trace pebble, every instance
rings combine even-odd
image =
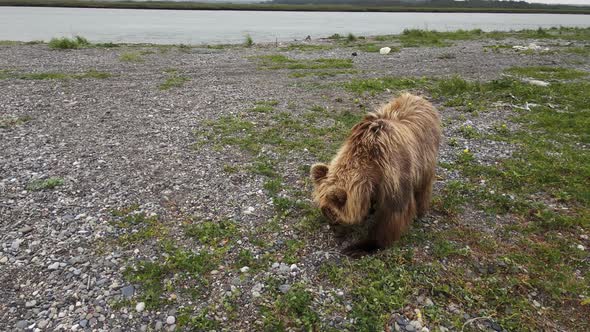
[[[35,306],[36,306],[37,302],[36,304],[36,300],[30,300],[32,301],[28,301],[25,303],[25,307],[27,308],[31,308]]]
[[[34,229],[31,226],[27,225],[18,230],[23,234],[23,235],[28,233],[32,231]]]
[[[88,325],[88,320],[84,319],[82,320],[80,320],[78,324],[80,324],[78,325],[84,328]]]
[[[155,330],[161,330],[163,327],[163,323],[160,321],[156,321],[155,326]]]
[[[433,301],[429,298],[426,298],[424,301],[424,305],[427,307],[431,306],[435,306],[434,305]]]
[[[172,325],[175,324],[176,320],[174,316],[168,316],[166,320],[166,322],[168,325]]]
[[[427,327],[423,327],[420,331],[421,332],[430,332],[430,331]]]
[[[59,262],[55,262],[51,264],[48,267],[49,270],[56,270],[58,269],[60,265]]]
[[[290,287],[290,285],[284,284],[278,287],[280,292],[285,293],[287,293],[289,291]]]
[[[37,327],[41,329],[43,329],[48,325],[48,321],[46,320],[41,320],[37,323]]]
[[[28,321],[26,320],[21,320],[16,323],[16,328],[18,329],[22,329],[24,330],[28,325]]]
[[[145,308],[145,303],[143,302],[139,302],[138,304],[137,302],[136,308],[135,308],[137,312],[142,312]]]
[[[18,251],[22,242],[24,242],[24,240],[20,239],[15,239],[11,244],[11,249],[15,251]]]
[[[298,266],[296,264],[292,264],[290,267],[290,271],[296,271],[298,270]]]
[[[133,285],[128,285],[121,288],[121,292],[122,296],[128,299],[132,298],[134,294],[135,290]]]
[[[579,250],[585,251],[586,248],[582,245],[580,244],[578,244],[577,247]]]
[[[8,262],[8,257],[4,256],[0,258],[0,263],[3,264],[4,264]]]
[[[541,308],[541,305],[538,301],[534,300],[533,299],[533,304],[534,306],[539,308],[540,306]]]
[[[240,270],[243,274],[244,273],[248,272],[250,268],[247,266],[242,267]]]
[[[414,325],[409,324],[405,326],[406,331],[411,332],[417,331],[416,330],[416,329]]]

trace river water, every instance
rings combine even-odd
[[[506,30],[559,26],[590,26],[590,15],[527,14],[451,13],[377,13],[355,12],[268,12],[246,11],[192,11],[170,10],[104,9],[15,7],[0,7],[0,40],[17,40],[21,41],[42,40],[48,41],[51,37],[81,35],[94,42],[155,43],[164,44],[239,43],[244,41],[246,35],[250,35],[255,42],[286,41],[305,38],[309,34],[312,38],[325,37],[335,33],[343,34],[368,35],[398,34],[406,28],[417,28],[444,31],[461,29]]]

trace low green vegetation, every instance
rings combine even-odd
[[[308,70],[325,69],[345,69],[354,67],[351,59],[323,58],[308,60],[302,60],[292,59],[282,55],[266,55],[254,58],[260,61],[260,67],[263,69],[304,69]]]
[[[542,80],[568,80],[580,78],[584,77],[589,75],[589,73],[576,70],[568,68],[554,67],[542,67],[538,67],[510,68],[506,72],[513,74],[532,78]]]
[[[269,113],[274,111],[276,106],[280,103],[279,102],[275,100],[264,100],[262,101],[257,101],[256,100],[255,105],[251,110],[252,112],[265,113]]]
[[[5,71],[0,73],[0,79],[6,79],[13,78],[11,79],[34,80],[56,80],[79,79],[86,79],[90,78],[97,79],[104,79],[109,78],[112,76],[110,73],[93,70],[91,70],[81,73],[67,73],[55,72],[33,73],[17,73]]]
[[[139,63],[144,62],[144,60],[140,52],[125,52],[120,55],[120,60],[126,62],[130,62]]]
[[[49,189],[53,189],[64,184],[64,182],[62,178],[54,177],[50,177],[50,178],[31,181],[27,186],[27,190],[34,191],[39,191]]]
[[[53,38],[49,41],[48,46],[53,49],[76,49],[89,46],[90,42],[85,38],[80,36],[76,36],[73,38],[62,37],[60,38]]]
[[[159,85],[159,89],[162,90],[169,90],[169,89],[182,87],[186,82],[190,80],[189,78],[181,75],[178,75],[176,71],[169,71],[169,76],[164,82]]]
[[[0,117],[0,128],[4,128],[4,129],[16,127],[21,125],[27,122],[32,120],[32,117],[28,116],[18,116],[16,117]]]
[[[252,47],[254,44],[254,42],[251,36],[249,35],[247,35],[245,39],[244,46],[247,47]]]

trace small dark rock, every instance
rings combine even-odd
[[[129,299],[133,297],[135,290],[133,285],[128,285],[121,288],[121,295],[127,299]]]

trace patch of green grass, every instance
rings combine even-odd
[[[265,330],[274,331],[283,331],[295,328],[302,328],[308,331],[313,331],[318,329],[320,322],[319,314],[312,308],[313,300],[313,294],[307,290],[305,284],[299,283],[292,285],[286,294],[279,296],[275,303],[267,306],[263,308],[264,324]]]
[[[125,247],[135,245],[149,241],[155,241],[161,238],[167,234],[167,229],[157,216],[149,216],[145,213],[134,213],[134,206],[130,206],[130,207],[112,212],[114,217],[120,217],[115,220],[111,221],[111,224],[117,228],[121,233],[117,238],[117,243]]]
[[[461,133],[464,138],[471,139],[479,138],[481,136],[480,135],[476,129],[473,126],[469,125],[464,125],[459,128],[459,132]]]
[[[584,77],[589,75],[589,73],[573,69],[568,68],[554,67],[548,67],[539,66],[535,67],[517,67],[508,69],[507,72],[516,75],[529,77],[541,80],[568,80],[580,78]]]
[[[73,38],[62,37],[60,38],[53,38],[49,41],[48,46],[53,49],[75,49],[90,46],[89,41],[85,38],[80,36],[76,36]]]
[[[52,72],[36,73],[21,73],[23,74],[8,72],[0,72],[0,79],[4,79],[13,78],[27,80],[56,80],[79,79],[93,78],[98,79],[104,79],[108,78],[112,76],[110,73],[93,70],[88,71],[83,73],[75,73],[77,74],[69,73]]]
[[[120,60],[126,62],[130,62],[139,63],[144,62],[144,60],[140,53],[136,52],[124,52],[126,53],[122,53],[119,58]]]
[[[345,88],[350,91],[360,94],[367,92],[372,93],[383,92],[388,89],[393,90],[403,90],[419,88],[425,85],[428,81],[423,78],[408,78],[388,77],[377,79],[356,79],[344,84]]]
[[[280,48],[281,51],[294,51],[309,52],[313,52],[327,50],[333,49],[336,46],[330,45],[324,45],[312,44],[303,43],[299,44],[290,44],[285,47]]]
[[[229,220],[223,220],[219,221],[204,221],[197,223],[190,223],[185,226],[185,234],[190,237],[198,239],[203,244],[211,246],[215,246],[219,244],[233,239],[238,233],[237,225]]]
[[[283,55],[266,55],[256,57],[260,62],[261,68],[266,69],[305,69],[309,70],[324,69],[345,69],[354,67],[351,59],[322,58],[306,60],[298,60],[289,58]]]
[[[451,241],[443,239],[437,239],[434,243],[433,249],[433,253],[435,257],[440,258],[445,258],[454,255],[459,255],[464,256],[468,254],[469,250],[465,248],[459,248],[457,244]]]
[[[566,49],[566,52],[582,56],[589,56],[590,54],[590,45],[586,45],[583,47],[571,47]]]
[[[154,261],[142,260],[131,266],[126,269],[123,274],[126,280],[140,286],[141,292],[139,297],[146,305],[146,307],[152,309],[160,307],[168,302],[165,293],[174,291],[181,286],[175,283],[181,283],[185,285],[190,285],[192,291],[203,292],[206,288],[207,282],[204,276],[206,275],[217,266],[219,258],[207,252],[195,252],[178,248],[171,245],[165,245],[164,250],[166,254],[165,258],[160,260]]]
[[[463,207],[469,199],[469,194],[471,191],[468,185],[460,181],[454,180],[445,183],[445,185],[439,194],[433,197],[433,209],[448,216],[454,217],[463,211]]]
[[[34,191],[38,191],[48,189],[53,189],[59,186],[62,186],[64,183],[63,179],[56,177],[50,177],[50,178],[42,180],[35,180],[31,182],[27,185],[27,190]]]
[[[22,125],[23,124],[32,120],[32,117],[28,116],[8,117],[0,117],[0,128],[11,128]]]
[[[255,104],[254,108],[251,109],[252,112],[267,113],[273,112],[278,104],[278,101],[274,100],[269,100],[267,101],[256,101]]]
[[[332,70],[330,71],[316,71],[296,72],[292,73],[288,76],[295,78],[299,78],[311,76],[314,76],[322,78],[329,77],[334,77],[340,75],[349,75],[358,73],[358,71],[354,70]]]
[[[353,42],[357,40],[357,38],[354,34],[350,33],[349,33],[346,38],[346,41],[349,42]]]
[[[159,85],[159,89],[162,90],[168,90],[174,88],[183,87],[184,83],[190,80],[188,77],[182,76],[175,73],[171,73],[167,79],[162,83]]]
[[[179,327],[186,327],[193,331],[214,331],[220,329],[220,322],[214,319],[214,316],[209,313],[209,307],[202,310],[198,310],[195,306],[195,308],[186,307],[181,310],[178,316],[177,323]]]

